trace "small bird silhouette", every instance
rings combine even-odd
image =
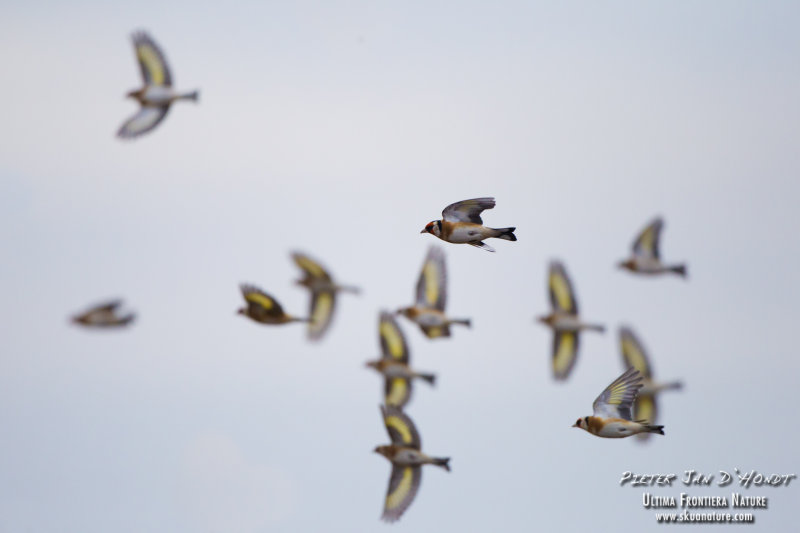
[[[191,100],[197,102],[199,95],[198,91],[187,93],[177,93],[172,88],[172,77],[164,55],[160,49],[148,34],[142,31],[133,33],[132,38],[137,59],[139,63],[143,80],[143,85],[140,89],[128,92],[127,96],[138,101],[140,105],[140,110],[123,124],[116,135],[121,138],[133,138],[152,130],[164,119],[172,103],[177,100]]]
[[[292,257],[297,266],[303,270],[304,277],[296,283],[309,289],[311,293],[311,298],[309,306],[309,314],[311,318],[308,327],[308,337],[312,340],[320,340],[330,326],[335,307],[337,292],[359,293],[359,289],[355,287],[337,285],[329,274],[319,263],[308,256],[298,252],[293,252]]]
[[[469,319],[450,319],[445,314],[447,291],[447,274],[444,254],[442,250],[435,246],[431,246],[426,256],[416,289],[416,305],[399,309],[397,313],[401,314],[418,325],[426,336],[430,338],[450,337],[450,324],[459,324],[470,327],[471,323]]]
[[[409,351],[407,343],[402,331],[392,315],[387,312],[381,312],[379,320],[379,336],[382,355],[380,359],[367,362],[366,366],[374,369],[385,377],[384,397],[385,405],[393,405],[399,407],[405,406],[411,397],[412,387],[412,379],[421,379],[432,385],[435,384],[435,374],[415,372],[409,365]]]
[[[660,383],[653,381],[652,368],[644,346],[629,327],[621,327],[619,331],[620,346],[623,359],[623,363],[626,368],[636,368],[641,374],[644,379],[643,384],[633,405],[633,418],[637,420],[647,420],[653,422],[657,422],[657,408],[656,395],[660,392],[666,390],[678,390],[682,388],[682,382],[678,381]],[[636,437],[644,441],[650,437],[649,433],[640,433]]]
[[[512,241],[518,240],[514,234],[515,227],[501,228],[497,229],[484,226],[480,215],[484,210],[495,208],[495,199],[491,197],[484,197],[456,202],[446,207],[442,213],[443,220],[430,221],[420,233],[429,233],[447,242],[454,243],[465,243],[495,253],[495,249],[482,241],[489,238],[497,238]]]
[[[449,462],[450,458],[439,458],[429,456],[421,452],[421,442],[418,431],[409,417],[398,408],[393,406],[381,407],[383,419],[391,440],[392,444],[388,445],[377,446],[373,451],[386,457],[392,464],[392,468],[382,519],[388,522],[393,522],[399,519],[413,501],[421,483],[421,467],[425,464],[432,464],[450,471]]]
[[[309,318],[299,318],[286,314],[280,304],[274,298],[263,291],[251,285],[243,284],[239,287],[248,306],[238,309],[237,313],[248,317],[254,321],[264,324],[283,324],[291,322],[310,322]]]
[[[669,272],[675,273],[685,278],[687,274],[686,264],[666,265],[661,262],[659,249],[660,235],[663,225],[663,220],[658,216],[638,235],[632,246],[632,254],[630,258],[619,263],[619,267],[636,273],[654,275]]]
[[[577,427],[599,437],[610,438],[623,438],[632,435],[647,432],[664,435],[663,425],[652,425],[643,420],[632,421],[631,409],[637,393],[641,389],[643,379],[639,371],[634,368],[629,368],[603,391],[593,403],[593,415],[578,419],[572,427]]]
[[[580,320],[577,301],[571,282],[562,263],[558,261],[552,261],[549,268],[548,281],[548,287],[552,310],[550,314],[537,319],[553,330],[554,338],[553,344],[552,361],[554,376],[557,380],[563,380],[568,377],[577,359],[580,331],[589,330],[604,332],[605,328],[601,325],[584,323]]]
[[[94,306],[88,310],[71,318],[72,322],[86,327],[99,328],[110,328],[127,326],[134,320],[135,314],[120,315],[118,311],[122,304],[122,300],[115,300]]]

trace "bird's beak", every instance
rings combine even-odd
[[[577,423],[577,422],[570,427],[579,427]]]
[[[420,231],[420,234],[423,234],[427,232],[427,229],[422,229],[424,230]]]

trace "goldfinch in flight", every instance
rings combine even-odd
[[[636,273],[652,275],[668,272],[675,273],[685,278],[687,274],[687,269],[685,264],[666,265],[661,262],[659,250],[660,233],[663,227],[663,220],[659,217],[651,222],[637,237],[632,246],[632,254],[630,258],[619,263],[619,267]]]
[[[652,369],[644,347],[629,327],[623,327],[619,329],[620,346],[624,364],[626,368],[636,368],[644,378],[643,384],[633,405],[633,418],[637,420],[642,419],[655,422],[657,418],[656,394],[664,390],[678,390],[682,388],[682,383],[678,381],[663,383],[654,382],[652,374]],[[649,433],[643,433],[636,436],[641,439],[649,438]]]
[[[386,405],[401,407],[405,406],[410,399],[412,387],[412,379],[419,378],[434,386],[435,382],[435,375],[427,373],[422,373],[412,370],[409,365],[409,351],[407,343],[402,331],[392,315],[387,312],[381,312],[379,322],[379,336],[382,355],[381,359],[367,362],[366,366],[374,369],[385,377],[384,399]]]
[[[581,321],[578,312],[578,305],[570,280],[562,263],[558,261],[552,261],[549,268],[548,285],[552,311],[549,315],[539,317],[538,320],[552,329],[554,335],[552,359],[554,377],[558,380],[567,379],[576,361],[578,348],[579,334],[580,330],[590,330],[603,332],[605,328],[601,325],[589,324]]]
[[[286,314],[281,306],[274,298],[263,291],[251,285],[243,284],[239,287],[248,306],[238,309],[237,313],[248,317],[257,322],[264,324],[283,324],[291,322],[310,322],[309,318],[299,318]]]
[[[445,241],[452,243],[465,243],[492,252],[496,252],[492,247],[482,241],[489,238],[498,238],[511,241],[518,240],[514,234],[515,227],[501,228],[497,229],[484,226],[480,215],[484,210],[495,208],[495,199],[491,197],[484,197],[456,202],[446,207],[442,213],[443,219],[429,222],[420,233],[429,233]]]
[[[634,368],[629,368],[603,391],[593,403],[593,415],[578,419],[572,427],[577,427],[599,437],[610,438],[621,438],[640,433],[656,433],[664,435],[663,425],[650,425],[647,421],[632,421],[631,409],[637,393],[641,389],[643,379],[639,371]]]
[[[296,283],[309,289],[311,293],[309,312],[311,319],[308,326],[308,337],[312,340],[319,340],[329,328],[334,311],[337,292],[349,292],[357,294],[360,290],[355,287],[341,286],[334,283],[331,276],[320,264],[304,254],[295,252],[292,257],[297,266],[303,270],[304,277]]]
[[[196,90],[189,93],[177,93],[172,88],[172,77],[164,55],[160,49],[147,33],[140,31],[132,35],[136,56],[139,63],[143,80],[143,85],[140,89],[128,92],[127,96],[138,101],[140,105],[140,110],[123,124],[116,135],[121,138],[133,138],[152,130],[164,119],[172,103],[177,100],[188,100],[197,101],[199,94]]]
[[[388,522],[397,521],[411,504],[415,497],[421,482],[421,469],[423,464],[432,464],[450,471],[449,462],[450,458],[438,458],[429,456],[421,452],[421,442],[418,432],[410,418],[397,407],[387,406],[381,408],[383,419],[391,440],[392,444],[388,445],[377,446],[374,451],[386,457],[392,464],[392,468],[382,519]]]
[[[436,246],[431,246],[425,259],[416,289],[416,305],[400,309],[396,312],[401,314],[418,325],[426,336],[430,338],[450,337],[450,324],[459,324],[470,327],[471,323],[469,319],[450,319],[444,314],[447,293],[446,289],[447,279],[444,252]]]
[[[84,312],[72,317],[71,321],[76,324],[88,327],[100,328],[117,327],[126,326],[134,320],[135,314],[131,313],[124,315],[118,313],[122,300],[115,300],[103,304],[97,305]]]

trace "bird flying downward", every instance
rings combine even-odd
[[[140,89],[128,92],[127,96],[138,101],[140,105],[140,110],[123,124],[117,133],[118,137],[126,139],[136,137],[152,130],[164,119],[172,103],[177,100],[191,100],[197,102],[199,95],[198,91],[187,93],[178,93],[172,89],[172,77],[164,55],[161,50],[147,33],[138,30],[132,36],[136,57],[140,66],[143,81],[143,85]]]
[[[283,324],[291,322],[310,322],[309,318],[299,318],[286,314],[280,304],[273,297],[261,290],[251,285],[243,284],[239,287],[248,306],[238,309],[237,313],[248,317],[254,321],[264,324]]]
[[[653,275],[671,272],[685,278],[687,274],[687,268],[685,264],[667,265],[661,262],[659,249],[660,235],[664,224],[661,218],[657,217],[638,235],[632,246],[632,254],[630,258],[620,262],[618,266],[635,273]]]
[[[392,468],[382,519],[388,522],[397,521],[412,503],[420,486],[422,465],[431,464],[439,466],[450,472],[449,462],[450,458],[439,458],[429,456],[421,452],[421,441],[417,430],[410,418],[398,408],[393,406],[381,407],[383,419],[391,440],[391,445],[377,446],[374,451],[386,457],[392,464]]]
[[[70,319],[73,323],[92,328],[105,328],[122,327],[131,323],[135,319],[135,314],[131,313],[122,316],[118,311],[122,304],[122,300],[115,300],[95,306],[84,312],[74,316]]]
[[[292,258],[297,266],[303,270],[303,278],[296,283],[307,288],[312,293],[309,308],[309,313],[311,320],[308,325],[308,337],[312,340],[320,340],[330,326],[334,311],[337,292],[349,292],[359,294],[359,289],[355,287],[337,285],[327,271],[317,262],[302,253],[294,252]]]
[[[514,234],[515,227],[501,228],[497,229],[484,226],[480,214],[487,209],[495,208],[495,200],[491,197],[484,197],[456,202],[446,207],[442,213],[443,220],[430,221],[420,233],[429,233],[447,242],[454,243],[465,243],[492,252],[496,252],[492,247],[482,241],[489,238],[497,238],[512,241],[518,240]]]
[[[644,380],[643,384],[633,405],[633,418],[637,420],[644,419],[655,423],[657,419],[657,410],[656,395],[663,390],[678,390],[682,388],[682,383],[678,381],[663,383],[653,381],[652,369],[645,348],[630,328],[622,326],[619,331],[620,346],[624,364],[626,368],[635,368],[640,372]],[[642,433],[636,436],[642,440],[649,438],[649,433]]]
[[[577,301],[570,280],[562,263],[558,261],[552,261],[549,268],[548,281],[548,287],[552,310],[550,314],[537,319],[554,331],[552,361],[554,377],[558,380],[563,380],[568,377],[577,359],[579,334],[583,330],[589,330],[603,332],[605,328],[601,325],[585,323],[580,320]]]
[[[593,415],[578,419],[572,427],[577,427],[599,437],[610,438],[622,438],[636,434],[649,432],[664,435],[663,425],[652,425],[643,420],[632,421],[631,409],[638,392],[641,388],[643,379],[639,371],[634,368],[629,368],[603,391],[593,403]]]
[[[378,360],[366,362],[366,366],[374,369],[385,377],[384,397],[385,404],[400,407],[406,406],[410,398],[412,389],[412,380],[416,378],[421,379],[432,385],[436,384],[434,374],[416,372],[409,365],[409,351],[407,343],[402,331],[392,315],[386,311],[380,313],[379,326],[379,335],[382,357]]]
[[[431,246],[425,259],[416,289],[416,302],[414,306],[399,309],[397,312],[417,324],[428,338],[450,337],[450,324],[459,324],[470,327],[471,323],[469,319],[450,319],[445,314],[447,292],[446,288],[447,278],[444,252],[436,246]]]

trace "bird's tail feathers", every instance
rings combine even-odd
[[[502,239],[516,242],[517,238],[513,232],[516,230],[516,227],[508,227],[506,228],[495,228],[495,232],[496,231],[500,233],[495,237]]]
[[[186,93],[180,96],[180,99],[190,100],[196,102],[200,101],[199,100],[199,92],[200,91],[196,90],[195,91],[188,93]]]
[[[449,464],[449,462],[450,458],[448,457],[446,458],[433,458],[433,464],[437,466],[439,466],[443,468],[447,471],[449,472],[451,470]]]
[[[435,385],[436,378],[435,374],[424,373],[420,373],[419,372],[418,377],[433,386]]]
[[[676,265],[669,268],[670,271],[675,273],[679,275],[684,278],[686,278],[688,274],[687,271],[687,267],[684,263],[680,265]]]
[[[458,324],[466,326],[467,328],[471,328],[471,319],[455,319],[450,321],[450,324]]]
[[[350,293],[358,295],[361,293],[361,289],[359,287],[351,286],[339,286],[338,289],[339,291],[344,292]]]
[[[664,426],[662,425],[651,425],[647,424],[649,425],[645,425],[646,428],[649,433],[656,433],[661,435],[665,435],[664,431],[663,430]]]
[[[681,390],[683,387],[683,382],[679,381],[676,381],[668,383],[664,386],[664,390]]]
[[[584,329],[601,333],[605,333],[605,326],[597,324],[587,324]]]

